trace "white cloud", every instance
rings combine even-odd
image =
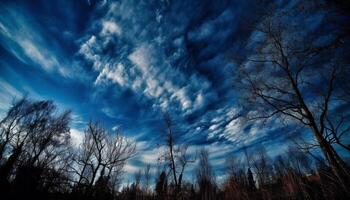
[[[136,159],[144,163],[145,164],[156,164],[158,160],[158,159],[165,150],[166,147],[164,146],[155,146],[155,145],[145,141],[140,141],[136,143],[137,152],[138,152],[134,159]]]
[[[242,129],[242,125],[241,120],[240,118],[236,119],[235,119],[228,123],[225,127],[224,133],[226,137],[231,138],[232,135],[233,137],[233,135],[241,133]]]
[[[190,83],[180,83],[185,86],[178,86],[172,81],[174,75],[181,80],[185,79],[183,74],[166,66],[164,70],[162,71],[154,66],[153,49],[151,46],[144,44],[136,48],[127,58],[135,65],[127,68],[122,64],[120,63],[113,64],[113,60],[105,59],[109,62],[104,61],[101,55],[95,50],[99,45],[95,36],[91,36],[81,47],[80,52],[87,59],[93,62],[94,69],[100,72],[95,81],[95,85],[101,84],[107,80],[112,81],[120,86],[132,89],[137,93],[142,93],[149,98],[155,100],[157,105],[166,110],[170,104],[178,104],[182,111],[193,110],[203,105],[205,96],[201,93],[201,97],[190,97],[188,91],[191,86]],[[195,88],[195,90],[201,90],[201,88]]]
[[[0,11],[2,14],[0,17],[0,36],[4,37],[2,43],[6,49],[19,59],[22,62],[28,64],[34,64],[40,67],[44,70],[50,73],[57,73],[65,77],[76,77],[76,75],[80,75],[83,73],[76,74],[77,67],[71,64],[67,67],[68,60],[64,58],[58,46],[52,38],[45,37],[45,29],[32,18],[24,11],[17,7],[5,6]]]
[[[151,59],[152,59],[151,55],[149,55],[150,51],[152,51],[151,47],[146,45],[142,45],[137,48],[128,56],[129,60],[137,66],[139,66],[142,72],[143,71],[144,73],[148,73],[149,68],[151,63]]]
[[[131,165],[132,164],[128,163],[124,166],[123,170],[129,174],[132,174],[137,172],[141,169],[143,169],[139,166]]]
[[[58,62],[55,57],[47,53],[48,51],[42,47],[40,47],[36,46],[33,42],[27,39],[22,39],[24,40],[19,40],[17,41],[19,45],[23,49],[25,53],[31,60],[40,65],[46,70],[51,72],[55,67],[58,67]]]
[[[120,125],[116,125],[112,127],[112,131],[118,131],[119,130],[121,126]]]
[[[158,37],[163,37],[162,35],[158,35],[152,40],[145,42],[136,42],[140,36],[146,34],[146,28],[140,30],[139,24],[132,22],[135,26],[124,28],[120,25],[127,24],[123,20],[130,20],[127,16],[135,14],[133,9],[127,8],[128,4],[120,3],[113,3],[109,5],[109,12],[99,21],[97,21],[93,24],[101,24],[100,29],[88,38],[81,46],[79,52],[82,55],[93,64],[93,68],[98,74],[95,83],[96,87],[100,84],[114,83],[123,88],[130,89],[143,98],[151,99],[155,108],[165,110],[175,110],[184,114],[188,114],[201,108],[206,105],[209,101],[216,98],[215,91],[212,91],[210,82],[197,74],[189,75],[171,66],[169,60],[173,59],[171,54],[168,58],[162,48],[156,41]],[[101,53],[111,48],[108,48],[111,43],[117,48],[115,52],[107,53]],[[179,39],[176,43],[181,43]]]
[[[125,69],[123,64],[119,63],[113,68],[110,68],[108,64],[105,66],[99,74],[95,81],[95,85],[98,85],[106,79],[111,80],[116,83],[123,87],[124,87],[128,80],[126,80],[124,73],[125,73]]]
[[[157,150],[153,150],[155,151],[147,151],[142,153],[141,160],[145,163],[157,163],[159,157],[158,157],[159,155],[157,154],[159,154]]]
[[[21,96],[21,92],[20,92],[12,86],[5,81],[1,79],[0,80],[0,91],[1,89],[2,93],[6,93],[8,97],[9,96],[16,97]]]
[[[105,36],[108,35],[110,35],[114,34],[118,36],[121,35],[122,32],[120,27],[119,26],[119,25],[112,21],[106,20],[108,21],[103,21],[102,23],[102,27],[101,34]]]
[[[116,116],[112,109],[108,108],[109,107],[104,107],[104,109],[103,107],[101,111],[107,116],[113,118],[117,117]]]
[[[142,80],[144,80],[144,86],[145,84],[144,92],[146,96],[156,99],[161,108],[168,109],[170,103],[173,104],[177,102],[182,111],[192,111],[197,109],[203,105],[205,101],[205,97],[202,92],[201,92],[199,97],[195,96],[190,96],[188,90],[193,89],[199,91],[203,88],[197,87],[192,85],[192,82],[182,82],[182,80],[186,80],[185,75],[181,73],[177,70],[172,69],[166,61],[162,67],[164,68],[162,70],[157,68],[153,65],[154,61],[154,50],[151,45],[143,44],[135,49],[128,57],[131,62],[135,65],[142,75]],[[173,80],[175,77],[178,82],[180,79],[181,83],[175,83]],[[195,78],[191,77],[192,81],[197,81]],[[142,85],[139,82],[138,85]]]
[[[6,111],[10,106],[12,102],[15,98],[20,98],[22,95],[22,93],[12,86],[5,81],[1,79],[0,80],[0,111]]]
[[[81,128],[86,126],[87,122],[83,119],[83,117],[73,112],[71,115],[72,121],[72,127],[78,129],[76,128]],[[67,107],[69,106],[64,106]]]
[[[83,141],[84,137],[84,132],[81,131],[76,129],[70,129],[71,144],[74,146],[72,147],[79,148]]]
[[[94,69],[99,70],[102,68],[102,64],[100,60],[100,56],[94,52],[99,50],[96,50],[97,45],[98,46],[96,42],[96,36],[92,35],[93,36],[90,36],[88,40],[80,46],[79,53],[85,57],[85,59],[86,59],[92,62],[93,64]]]

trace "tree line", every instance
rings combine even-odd
[[[103,199],[114,196],[118,185],[120,183],[124,165],[129,158],[135,153],[135,143],[118,133],[111,133],[96,122],[89,122],[84,132],[83,142],[78,148],[71,144],[70,131],[71,111],[66,111],[59,113],[56,105],[51,101],[34,101],[27,98],[23,98],[14,103],[0,123],[1,127],[0,132],[0,191],[3,197],[11,198],[24,197],[27,195],[32,195],[46,199],[63,199],[67,198],[72,199],[84,199],[87,197],[94,199]]]
[[[55,104],[51,101],[36,101],[25,98],[14,102],[0,123],[0,148],[1,152],[0,173],[0,189],[1,197],[5,199],[20,199],[28,197],[39,199],[142,199],[148,200],[159,199],[169,200],[176,199],[218,200],[223,199],[341,199],[349,196],[349,185],[335,173],[332,163],[320,156],[313,157],[297,146],[291,146],[286,153],[273,158],[269,156],[265,148],[260,145],[253,148],[243,148],[243,154],[227,157],[225,166],[226,170],[224,181],[218,182],[217,178],[210,162],[210,151],[203,148],[193,158],[187,151],[188,145],[179,143],[174,134],[174,124],[169,116],[165,116],[165,136],[163,153],[159,158],[160,162],[157,166],[147,165],[141,170],[135,173],[133,183],[121,186],[125,163],[136,153],[136,146],[134,142],[119,133],[111,133],[99,123],[90,121],[85,129],[83,140],[79,147],[71,143],[70,134],[70,111],[58,112]],[[184,174],[189,165],[194,165],[193,181],[184,178]],[[345,162],[345,170],[350,170]]]

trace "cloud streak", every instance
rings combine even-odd
[[[20,7],[12,5],[3,5],[1,8],[0,25],[1,44],[20,61],[30,66],[36,66],[51,74],[58,74],[66,78],[77,78],[82,72],[80,68],[73,63],[63,58],[65,56],[60,47],[54,39],[46,35],[43,27],[27,13],[28,12]]]

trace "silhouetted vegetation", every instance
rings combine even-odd
[[[170,117],[166,117],[165,121],[167,130],[165,140],[166,147],[162,156],[164,165],[158,176],[154,177],[151,171],[151,165],[147,165],[144,170],[135,173],[135,183],[120,187],[123,174],[123,167],[127,161],[135,152],[135,144],[122,135],[110,133],[98,123],[94,122],[88,123],[82,143],[79,147],[73,146],[70,141],[70,111],[59,112],[52,101],[34,101],[24,98],[15,102],[1,121],[1,190],[2,197],[9,199],[23,198],[23,196],[44,199],[199,199],[203,200],[226,199],[342,199],[348,196],[348,185],[340,186],[343,184],[327,160],[320,157],[314,158],[300,149],[291,147],[286,153],[275,158],[271,158],[262,146],[244,150],[245,156],[227,158],[226,165],[227,172],[225,181],[218,183],[209,161],[209,151],[205,149],[199,151],[196,160],[193,182],[187,182],[182,179],[187,161],[194,165],[194,159],[190,161],[186,156],[183,146],[175,143],[173,128]],[[153,176],[156,182],[151,182]]]
[[[349,96],[349,48],[348,27],[342,27],[345,23],[335,23],[328,29],[319,33],[317,37],[304,31],[296,24],[285,23],[294,17],[282,11],[281,13],[265,14],[262,22],[257,25],[255,41],[247,46],[243,58],[236,58],[239,62],[235,71],[235,87],[240,93],[240,103],[244,112],[242,115],[247,121],[254,120],[264,123],[271,119],[286,126],[291,125],[297,130],[303,130],[300,138],[291,137],[288,150],[282,154],[272,157],[263,145],[244,148],[243,152],[227,156],[225,165],[226,173],[219,181],[210,163],[210,149],[200,149],[195,157],[191,157],[188,151],[189,143],[177,140],[173,120],[166,114],[164,118],[165,130],[162,153],[157,166],[149,165],[134,174],[134,183],[123,185],[124,166],[136,152],[135,142],[119,133],[114,133],[103,127],[101,123],[91,121],[86,126],[82,142],[79,146],[73,144],[70,132],[71,114],[69,110],[61,112],[51,100],[35,101],[25,97],[14,102],[0,122],[0,199],[21,199],[25,198],[78,200],[83,199],[109,200],[120,199],[167,200],[182,199],[186,200],[271,199],[350,199],[350,171],[349,164],[344,155],[349,155],[350,148],[349,141]],[[321,7],[297,7],[302,12],[313,12]],[[184,176],[190,165],[194,168],[192,179]],[[348,3],[339,3],[335,2],[335,9],[342,5],[346,6],[342,11],[348,10]],[[305,134],[309,134],[312,139],[305,141]],[[315,149],[322,153],[312,153]]]
[[[135,153],[135,144],[128,139],[119,134],[111,134],[98,123],[89,122],[86,129],[83,142],[80,147],[74,147],[70,141],[70,111],[65,111],[59,114],[56,105],[51,101],[34,101],[24,98],[15,102],[1,121],[1,133],[0,191],[4,197],[13,198],[19,198],[27,195],[45,199],[60,199],[64,198],[85,199],[112,199],[116,196],[115,192],[121,179],[122,169],[126,162]]]

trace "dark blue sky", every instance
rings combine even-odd
[[[218,176],[223,174],[224,161],[226,157],[238,151],[244,146],[264,144],[268,147],[268,151],[273,154],[284,151],[287,147],[284,141],[291,129],[271,120],[263,129],[261,122],[245,123],[238,117],[241,108],[237,103],[237,94],[232,88],[235,65],[229,55],[241,53],[241,49],[255,37],[254,27],[259,21],[262,8],[248,0],[236,1],[206,1],[202,0],[184,1],[158,0],[146,1],[129,0],[121,1],[95,1],[91,0],[71,1],[0,1],[0,105],[1,113],[7,109],[12,99],[28,93],[33,99],[52,99],[63,109],[73,109],[72,138],[78,142],[85,125],[90,119],[99,121],[112,131],[120,127],[124,134],[135,139],[138,145],[138,154],[126,167],[127,172],[133,172],[147,163],[155,163],[157,159],[158,145],[162,145],[162,113],[169,113],[174,119],[177,126],[178,142],[184,141],[190,145],[190,152],[194,154],[198,147],[207,147],[211,153],[211,161]],[[323,17],[322,13],[305,19],[315,26],[319,25]],[[288,3],[277,3],[276,11],[293,7],[295,0]]]

